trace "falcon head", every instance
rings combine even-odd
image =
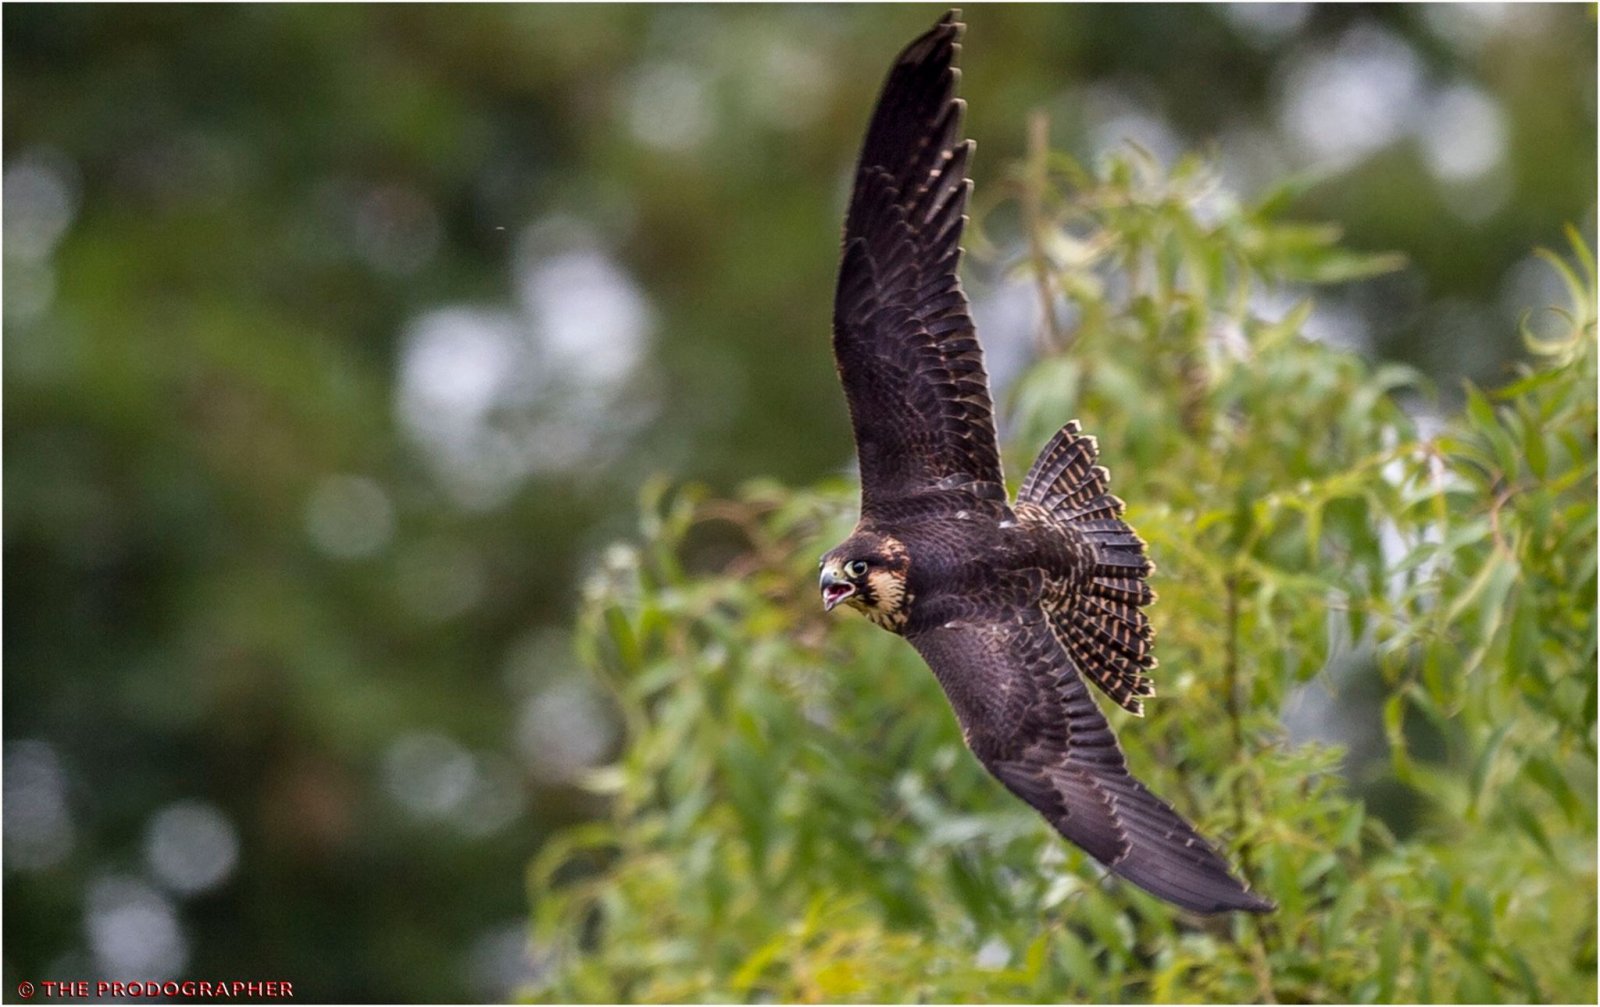
[[[820,564],[820,590],[825,610],[830,611],[842,602],[860,611],[877,624],[891,630],[898,630],[906,624],[911,596],[907,586],[909,558],[902,543],[892,537],[859,529],[854,535],[822,557]]]

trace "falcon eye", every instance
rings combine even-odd
[[[865,575],[867,571],[868,565],[864,560],[857,560],[851,562],[845,566],[844,570],[847,575],[852,578],[859,578]]]

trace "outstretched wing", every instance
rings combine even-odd
[[[1094,703],[1083,680],[1038,608],[1009,617],[955,622],[908,637],[941,681],[971,746],[985,766],[1011,790],[1038,810],[1058,831],[1122,877],[1161,898],[1194,912],[1270,911],[1274,904],[1250,891],[1230,873],[1227,863],[1187,822],[1131,775],[1114,734]]]
[[[957,272],[969,185],[965,172],[973,144],[960,138],[965,103],[953,96],[959,73],[954,64],[963,27],[955,11],[906,48],[892,68],[867,133],[845,226],[842,261],[836,296],[833,341],[836,362],[850,408],[861,468],[863,512],[922,490],[966,484],[982,495],[1005,497],[987,376]]]

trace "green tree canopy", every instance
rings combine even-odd
[[[1280,196],[1240,206],[1195,159],[1165,174],[1137,153],[1090,172],[1039,148],[1011,180],[1034,254],[1019,265],[1060,316],[1041,357],[1010,394],[1014,474],[1057,425],[1076,416],[1098,437],[1115,486],[1157,563],[1158,695],[1143,722],[1113,712],[1134,769],[1226,844],[1245,874],[1282,907],[1268,918],[1197,921],[1102,873],[987,776],[965,750],[935,681],[904,643],[859,620],[824,618],[813,589],[815,555],[849,530],[853,487],[839,479],[800,489],[756,481],[731,500],[659,482],[645,495],[640,533],[589,580],[579,639],[583,659],[610,683],[629,736],[619,761],[589,781],[613,799],[611,816],[558,837],[530,874],[536,940],[552,959],[539,999],[598,1001],[1577,1001],[1595,998],[1595,280],[1593,259],[1574,234],[1571,263],[1547,256],[1571,295],[1527,346],[1537,361],[1503,389],[1468,392],[1466,410],[1421,430],[1401,400],[1428,393],[1416,374],[1305,338],[1308,298],[1274,314],[1260,294],[1349,279],[1393,264],[1342,250],[1332,229],[1282,222]],[[1377,763],[1314,738],[1337,737],[1340,719],[1371,722],[1388,747]]]

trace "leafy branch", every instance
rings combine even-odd
[[[610,682],[631,736],[618,761],[592,782],[612,798],[612,816],[547,848],[530,877],[538,941],[555,962],[537,996],[564,1000],[1027,1001],[1095,1000],[1372,1001],[1593,1000],[1596,510],[1595,267],[1581,241],[1552,262],[1568,290],[1556,333],[1523,324],[1530,360],[1505,388],[1468,392],[1464,410],[1424,437],[1398,398],[1429,393],[1417,376],[1304,338],[1317,287],[1397,267],[1394,258],[1346,251],[1329,228],[1284,222],[1282,193],[1247,205],[1228,194],[1203,160],[1187,159],[1166,173],[1136,151],[1090,170],[1046,150],[1041,126],[1003,198],[1019,200],[1026,229],[1014,262],[1041,305],[1041,354],[1005,402],[1024,451],[1074,416],[1093,432],[1157,564],[1160,699],[1121,732],[1131,759],[1229,849],[1282,908],[1268,921],[1189,922],[1128,886],[1112,883],[989,780],[966,753],[934,680],[900,642],[861,622],[822,619],[810,589],[818,544],[842,538],[853,515],[853,488],[842,480],[802,489],[755,482],[730,501],[656,483],[644,494],[639,541],[615,550],[589,587],[579,630],[581,656]],[[1328,696],[1318,729],[1375,739],[1346,750],[1285,733],[1284,710]],[[740,544],[731,560],[698,544],[732,536]]]

